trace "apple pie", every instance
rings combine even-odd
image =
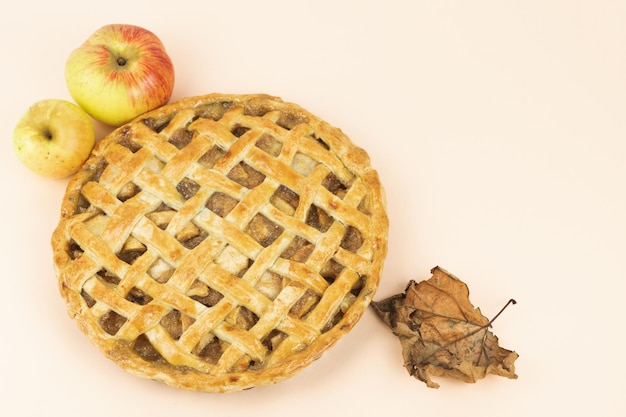
[[[387,250],[388,221],[383,188],[366,152],[354,144],[343,132],[296,105],[268,95],[209,95],[183,99],[151,111],[120,127],[99,142],[81,170],[70,181],[62,202],[60,220],[52,236],[55,272],[70,315],[94,345],[127,372],[184,389],[209,392],[227,392],[276,383],[290,377],[321,356],[358,322],[376,292]]]

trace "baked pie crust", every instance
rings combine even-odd
[[[212,392],[226,392],[275,383],[290,377],[319,357],[358,322],[377,289],[387,249],[388,220],[382,186],[366,152],[352,143],[342,132],[298,106],[267,95],[210,95],[183,99],[147,113],[121,127],[99,142],[83,168],[70,181],[62,203],[60,223],[52,235],[54,263],[62,296],[78,326],[101,351],[126,371],[183,389]]]

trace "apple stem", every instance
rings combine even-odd
[[[122,57],[118,57],[116,63],[120,66],[125,66],[126,64],[126,59]]]

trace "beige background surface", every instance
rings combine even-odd
[[[495,416],[566,415],[622,416],[626,414],[624,348],[626,220],[626,1],[339,1],[109,1],[97,3],[59,0],[52,2],[19,1],[0,17],[1,60],[0,163],[3,204],[0,371],[0,415],[130,416],[201,415],[225,416],[416,415],[443,416]],[[370,310],[354,330],[308,369],[280,385],[225,395],[183,392],[127,375],[93,348],[66,314],[53,274],[49,236],[56,224],[66,180],[49,180],[32,175],[15,157],[10,144],[14,124],[30,104],[47,97],[70,99],[62,76],[66,56],[98,27],[113,22],[138,24],[154,31],[163,40],[177,67],[175,98],[212,92],[266,92],[294,101],[342,129],[368,152],[386,187],[390,218],[389,253],[377,300],[401,291],[410,279],[428,279],[430,268],[438,264],[468,282],[472,302],[490,317],[511,297],[519,301],[496,321],[493,329],[504,347],[518,351],[517,381],[491,376],[473,385],[438,379],[442,387],[436,391],[411,378],[403,368],[399,343]],[[108,130],[98,126],[100,137]]]

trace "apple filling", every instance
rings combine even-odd
[[[285,234],[285,228],[265,213],[271,213],[273,209],[288,216],[295,216],[300,209],[301,199],[299,194],[282,184],[266,183],[266,176],[243,159],[226,172],[226,178],[246,191],[236,194],[215,190],[206,197],[203,208],[228,221],[230,212],[246,209],[246,195],[261,186],[273,188],[269,202],[272,208],[254,214],[243,228],[245,233],[264,248],[273,244]],[[216,253],[214,261],[223,271],[241,280],[256,262],[228,243]],[[202,276],[198,276],[186,291],[187,297],[208,308],[213,308],[225,299],[225,295]],[[191,352],[211,364],[216,364],[231,344],[214,333],[207,333],[193,348]],[[269,270],[252,283],[254,289],[270,300],[274,300],[292,280],[279,272]],[[315,244],[305,236],[293,235],[279,257],[304,265],[315,252]],[[179,340],[196,320],[176,309],[172,309],[160,319],[159,324],[173,340]],[[211,233],[192,220],[176,230],[174,237],[186,250],[192,250],[211,237]],[[322,208],[312,203],[302,218],[314,237],[329,231],[337,220]],[[237,305],[228,312],[224,322],[238,329],[249,330],[257,324],[259,316],[245,306]],[[290,308],[289,315],[304,320],[320,302],[321,294],[308,288]],[[147,249],[145,245],[131,234],[115,255],[130,266],[141,260]],[[160,229],[166,232],[177,215],[177,210],[163,203],[143,216]],[[362,287],[365,277],[361,277],[354,282],[336,311],[331,316],[321,331],[331,329],[340,319]],[[91,206],[88,198],[82,197],[77,212],[93,212],[95,216],[86,223],[96,236],[102,233],[109,220],[99,209]],[[165,286],[176,270],[166,259],[159,258],[153,261],[147,271],[149,278]],[[139,334],[133,342],[133,350],[147,361],[165,361],[146,334]],[[357,227],[340,225],[343,234],[339,247],[344,251],[356,253],[364,243],[361,234]],[[129,319],[113,310],[106,310],[100,317],[100,325],[107,334],[116,335]],[[344,199],[350,189],[350,182],[342,181],[334,173],[328,173],[320,183],[337,199]],[[320,275],[329,286],[339,277],[344,268],[341,259],[330,257],[321,264]],[[191,177],[184,177],[174,186],[183,201],[189,201],[204,187]],[[268,133],[259,136],[253,145],[273,157],[279,157],[283,144]],[[198,163],[208,170],[214,168],[229,151],[215,144],[198,159]],[[303,154],[295,154],[292,165],[293,171],[309,176],[315,169],[317,161]],[[169,142],[181,151],[193,141],[194,131],[187,128],[179,128],[170,137]],[[124,290],[126,300],[142,306],[149,305],[154,299],[139,286]],[[140,184],[130,182],[121,186],[116,198],[121,202],[130,201],[144,193]],[[289,336],[279,330],[272,330],[261,339],[262,345],[271,353]],[[114,288],[120,283],[120,278],[108,271],[102,270],[95,276],[105,287]],[[127,135],[120,143],[134,153],[143,148]],[[212,119],[218,119],[229,106],[224,104],[207,109]],[[156,120],[149,120],[145,123],[157,133],[167,129],[168,125]],[[242,137],[252,130],[242,125],[236,125],[231,130],[233,137]],[[94,171],[92,180],[97,182],[99,175],[106,175],[107,166],[103,163]],[[311,137],[312,146],[318,146],[321,152],[328,148],[323,139]],[[156,157],[149,165],[153,170],[164,170],[165,164]],[[282,125],[288,127],[296,125],[298,120],[290,115],[281,120]],[[83,290],[82,295],[87,306],[93,307],[96,303],[87,291]],[[79,258],[83,250],[74,243],[71,247],[73,259]],[[364,199],[357,207],[366,214],[368,202]],[[246,366],[254,366],[249,357]]]

